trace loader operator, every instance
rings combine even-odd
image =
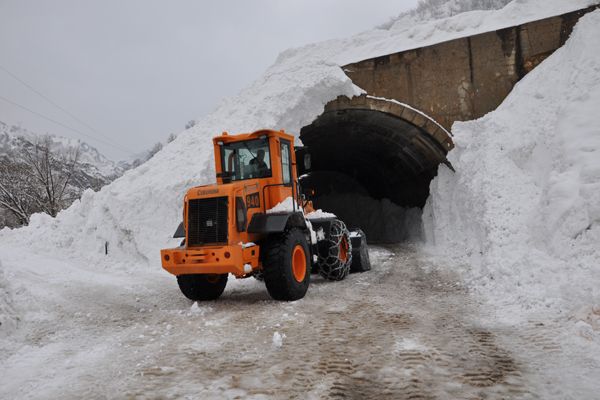
[[[265,177],[269,175],[269,168],[264,160],[265,152],[263,149],[259,149],[255,158],[252,159],[249,163],[250,167],[251,165],[254,172],[254,177],[260,178]]]

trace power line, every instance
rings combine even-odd
[[[21,79],[13,73],[4,67],[5,66],[0,65],[0,69],[1,69],[14,79],[22,84],[45,100],[49,103],[56,107],[75,120],[95,133],[102,136],[107,140],[111,140],[108,136],[98,131],[84,121],[79,118],[36,89],[26,82]],[[12,103],[22,108],[27,109],[9,100],[5,99],[4,100]],[[45,117],[38,113],[34,112],[38,115],[44,118],[48,119],[50,118]],[[53,120],[51,121],[60,124],[58,125],[65,126],[60,123],[56,121]],[[131,150],[126,151],[132,154],[134,153]],[[74,131],[83,134],[81,131],[76,130]],[[74,130],[73,128],[67,127],[67,129]],[[110,144],[114,147],[116,145]],[[26,110],[32,112],[32,110]]]
[[[71,127],[53,119],[42,114],[27,107],[10,100],[0,95],[0,99],[8,103],[18,107],[38,116],[62,127],[70,130],[84,136],[96,141],[112,147],[132,155],[135,154],[130,150],[126,149],[114,144],[95,137],[85,133],[77,129]]]

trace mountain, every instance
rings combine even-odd
[[[0,209],[0,227],[9,226],[18,226],[27,222],[30,214],[44,210],[44,206],[35,203],[31,196],[35,196],[39,199],[43,198],[46,205],[50,198],[32,175],[30,156],[35,154],[36,146],[48,147],[53,171],[55,171],[55,187],[62,191],[62,184],[58,184],[56,180],[69,176],[64,191],[64,195],[56,196],[62,198],[56,203],[59,209],[68,206],[87,189],[98,190],[124,173],[128,165],[123,166],[108,159],[95,148],[84,142],[74,139],[51,135],[40,135],[18,126],[10,125],[0,121],[0,167],[2,174],[0,181],[1,188],[0,199],[3,203]],[[77,162],[73,169],[70,164],[77,152]],[[35,157],[42,163],[41,152]]]
[[[127,167],[108,159],[95,148],[87,143],[79,140],[75,139],[52,135],[42,135],[28,130],[19,126],[9,125],[0,120],[0,157],[4,156],[15,159],[22,153],[22,149],[28,146],[32,146],[43,138],[48,138],[51,143],[51,151],[59,153],[75,148],[79,148],[79,161],[82,167],[82,171],[89,175],[108,182],[113,180],[123,174]]]

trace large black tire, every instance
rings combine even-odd
[[[291,301],[297,300],[304,297],[308,289],[310,281],[310,251],[305,233],[301,230],[297,228],[291,228],[283,233],[268,237],[265,244],[265,252],[263,258],[263,276],[266,287],[271,297],[276,300]]]
[[[189,300],[200,301],[214,300],[220,297],[224,290],[228,279],[228,274],[188,274],[177,276],[177,280],[180,290]]]
[[[336,281],[343,280],[349,273],[352,262],[352,245],[349,232],[342,220],[334,219],[329,226],[329,232],[325,232],[325,239],[318,243],[318,271],[325,279]]]

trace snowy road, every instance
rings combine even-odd
[[[272,302],[262,284],[252,279],[231,283],[220,301],[193,306],[178,291],[174,279],[163,273],[108,274],[90,272],[76,275],[62,265],[49,263],[45,274],[29,270],[17,272],[19,280],[29,279],[32,289],[44,290],[44,313],[29,312],[9,342],[2,341],[0,371],[0,399],[47,398],[128,398],[135,399],[182,398],[198,399],[217,398],[378,398],[410,399],[449,398],[591,398],[599,366],[592,363],[578,369],[585,356],[562,352],[559,333],[553,330],[551,321],[530,322],[514,327],[482,322],[492,320],[461,284],[458,277],[439,270],[411,246],[372,249],[374,271],[351,276],[343,282],[329,283],[315,276],[306,299],[291,303]],[[69,281],[58,277],[72,273]],[[26,295],[17,293],[17,301]]]

